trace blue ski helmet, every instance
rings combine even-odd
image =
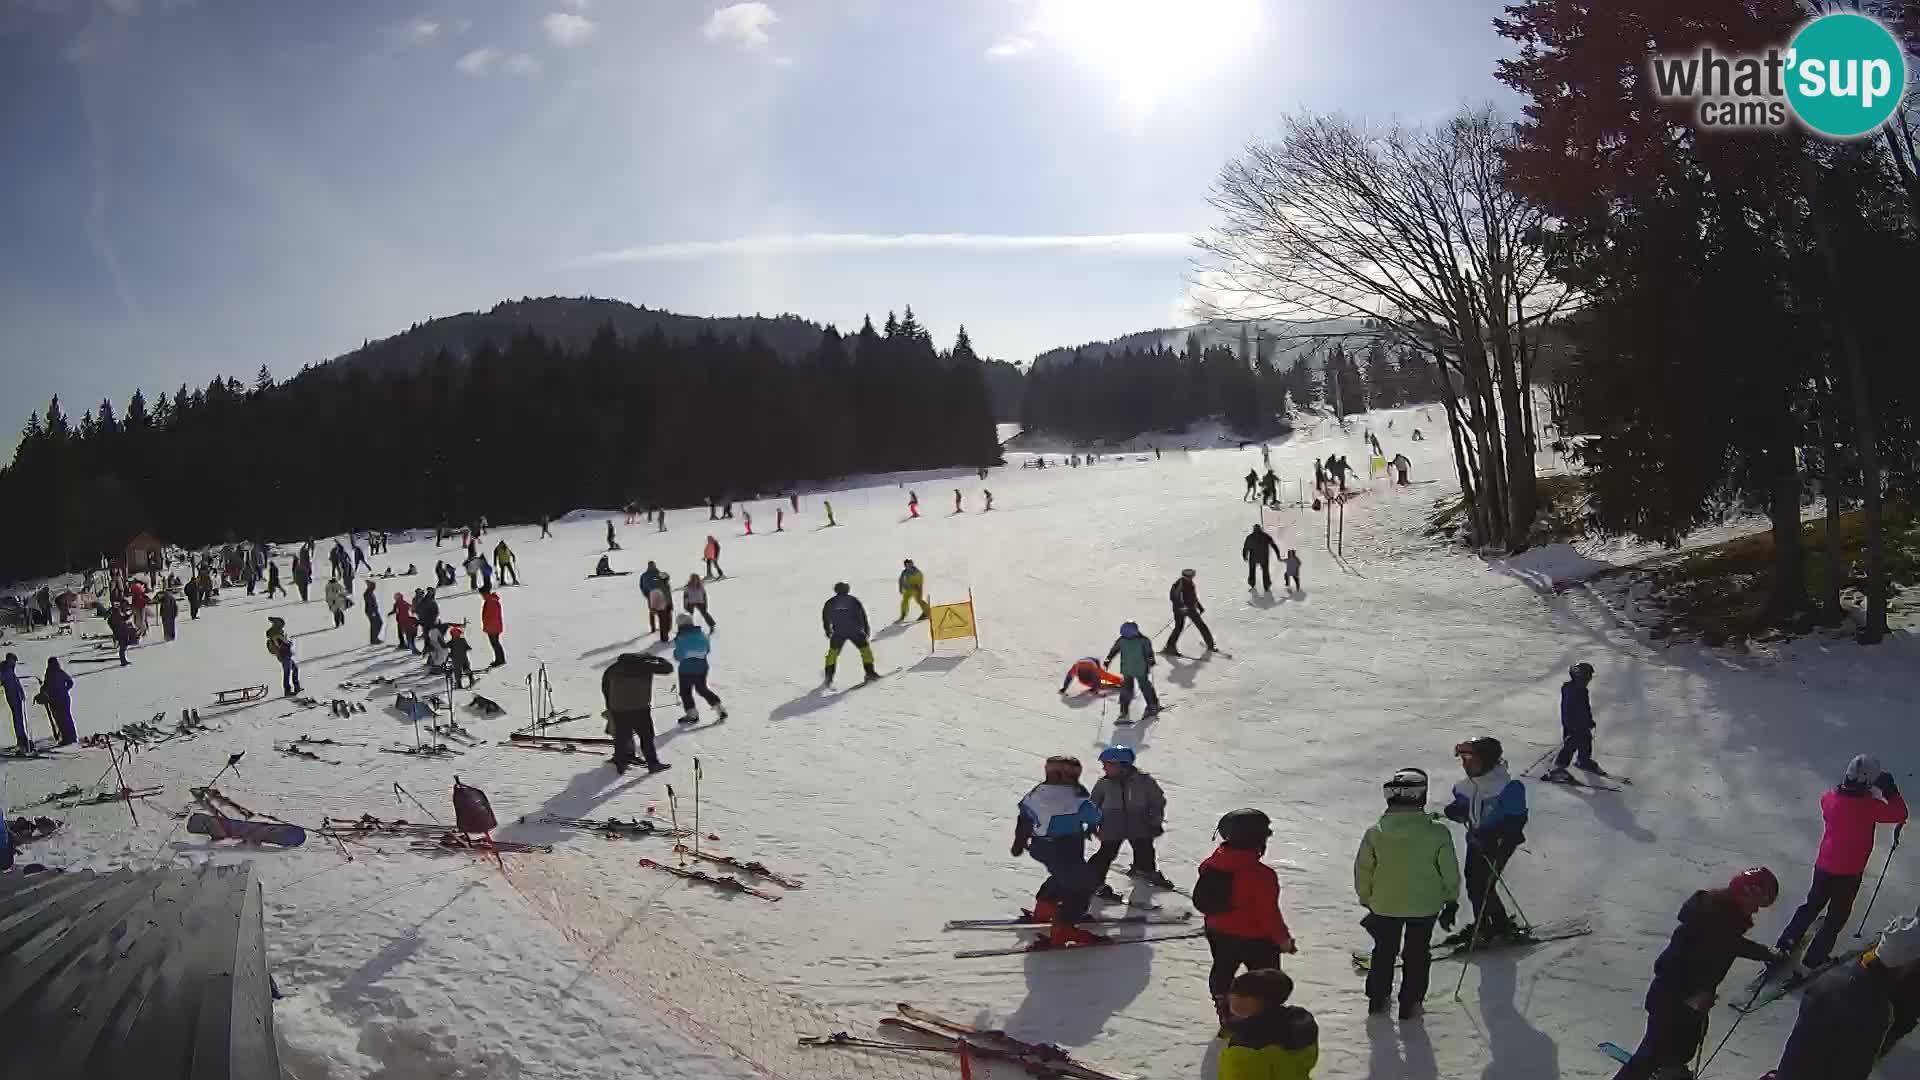
[[[1137,623],[1129,621],[1122,624],[1120,628],[1120,635],[1123,637],[1129,637],[1138,636],[1139,630]]]
[[[1099,761],[1106,763],[1113,763],[1125,765],[1134,765],[1136,758],[1136,754],[1133,748],[1125,746],[1111,746],[1100,752]]]

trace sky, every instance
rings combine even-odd
[[[57,392],[71,417],[99,402],[234,374],[248,382],[263,363],[281,377],[427,319],[522,296],[597,295],[694,314],[795,313],[849,329],[909,304],[944,346],[963,323],[983,355],[1024,362],[1040,351],[1183,321],[1193,238],[1211,225],[1207,190],[1222,165],[1250,141],[1274,136],[1290,111],[1338,111],[1370,121],[1427,121],[1484,101],[1514,113],[1518,101],[1491,77],[1507,46],[1490,28],[1501,0],[1385,0],[1349,5],[1270,0],[763,0],[0,0],[0,423],[20,425]]]

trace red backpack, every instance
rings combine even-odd
[[[455,776],[452,795],[457,827],[464,834],[487,834],[497,827],[497,820],[486,795],[480,789],[465,785]]]

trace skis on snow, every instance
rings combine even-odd
[[[1041,1044],[1018,1039],[999,1029],[989,1029],[954,1021],[903,1002],[897,1005],[899,1016],[884,1018],[881,1022],[883,1026],[899,1027],[935,1037],[965,1042],[969,1050],[1020,1062],[1036,1073],[1081,1077],[1085,1080],[1139,1080],[1134,1075],[1105,1069],[1074,1060],[1066,1050],[1055,1044]]]
[[[773,871],[757,861],[740,860],[734,857],[697,850],[684,844],[676,844],[674,849],[676,853],[716,863],[761,879],[770,881],[790,889],[804,888],[804,882],[799,879]]]
[[[553,816],[549,815],[534,819],[538,823],[593,831],[612,839],[625,838],[654,837],[683,839],[692,837],[691,830],[661,826],[649,820],[639,819],[628,821],[615,817],[604,819],[582,819]],[[527,824],[530,819],[523,817],[519,823]]]
[[[1051,925],[1051,920],[1036,920],[1031,912],[1023,910],[1020,916],[1012,918],[957,919],[946,922],[944,928],[948,930],[1024,929],[1045,928]],[[1145,913],[1106,916],[1088,915],[1076,921],[1076,925],[1094,925],[1134,924],[1161,925],[1188,923],[1192,917],[1192,911],[1176,914],[1155,914]]]
[[[1463,944],[1451,946],[1438,945],[1432,950],[1431,959],[1435,961],[1470,956],[1512,947],[1527,947],[1590,934],[1592,930],[1591,922],[1584,917],[1535,924],[1526,935],[1519,937],[1504,937],[1489,941],[1482,941],[1470,949]],[[1371,968],[1371,950],[1353,950],[1350,954],[1353,966],[1363,973]]]
[[[782,896],[746,884],[733,877],[712,875],[700,870],[690,870],[643,858],[639,863],[642,867],[659,870],[688,880],[695,881],[726,891],[741,893],[764,900],[778,902]]]
[[[1106,938],[1080,944],[1057,946],[1044,936],[1026,944],[1012,947],[959,950],[952,954],[956,958],[976,958],[1015,955],[1038,952],[1074,952],[1114,946],[1149,944],[1204,936],[1204,928],[1126,938]]]

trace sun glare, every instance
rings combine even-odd
[[[1041,0],[1040,27],[1075,60],[1113,83],[1121,99],[1137,107],[1150,106],[1178,84],[1201,79],[1248,43],[1258,17],[1258,0]]]

